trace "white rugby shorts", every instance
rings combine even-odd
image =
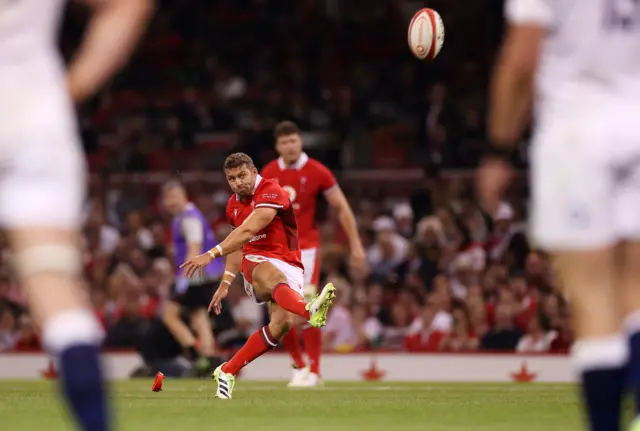
[[[625,112],[619,113],[618,118],[607,115],[601,110],[593,115],[582,115],[578,112],[565,112],[566,115],[547,115],[547,120],[539,122],[531,147],[531,178],[532,188],[531,233],[534,244],[550,251],[575,250],[587,250],[612,245],[624,240],[640,240],[640,136],[629,128],[631,123],[627,123],[626,131],[622,125]]]
[[[301,250],[301,255],[302,261],[304,268],[304,285],[307,286],[316,285],[319,277],[319,265],[318,261],[319,257],[318,250],[317,248],[312,248],[310,249],[305,249]]]
[[[86,165],[77,131],[76,114],[69,97],[63,68],[57,69],[48,62],[36,63],[37,69],[16,67],[12,69],[0,68],[0,78],[6,85],[0,83],[0,114],[2,121],[0,128],[0,225],[6,228],[46,228],[79,229],[81,222],[82,209],[86,187]]]

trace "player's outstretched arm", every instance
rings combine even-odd
[[[72,98],[77,102],[81,102],[95,93],[118,71],[125,65],[144,30],[153,10],[153,0],[77,0],[93,8],[93,14],[82,43],[69,68],[67,78]]]
[[[479,196],[485,209],[491,212],[497,210],[500,200],[511,179],[511,168],[508,160],[529,119],[531,110],[534,78],[543,39],[551,21],[548,5],[543,1],[508,0],[506,10],[510,23],[495,69],[492,82],[488,123],[489,138],[491,146],[478,171],[477,184]]]
[[[537,25],[510,25],[496,65],[492,82],[489,118],[489,137],[493,144],[506,150],[510,150],[522,133],[529,119],[531,111],[533,81],[538,61],[539,52],[545,29]]]
[[[350,246],[352,263],[360,269],[365,269],[366,263],[365,253],[361,241],[355,217],[346,197],[340,187],[336,185],[325,192],[325,197],[330,206],[336,210],[339,221],[347,236]]]

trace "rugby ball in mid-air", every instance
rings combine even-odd
[[[445,33],[444,24],[441,17],[435,10],[428,8],[424,8],[417,12],[412,19],[409,26],[408,35],[408,43],[411,51],[419,60],[433,60],[438,55],[442,48],[445,37]]]

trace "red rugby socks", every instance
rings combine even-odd
[[[299,316],[303,317],[307,322],[310,318],[310,313],[305,309],[306,303],[300,295],[299,295],[285,283],[280,283],[275,286],[272,292],[272,297],[273,301],[286,310]]]
[[[272,336],[268,326],[264,326],[249,337],[247,341],[239,351],[226,363],[222,367],[223,372],[235,375],[245,366],[257,358],[278,345],[278,341]]]
[[[295,368],[300,369],[304,368],[306,364],[304,360],[298,332],[296,327],[292,327],[289,331],[283,338],[282,343],[286,351],[290,354],[293,364]]]
[[[305,351],[309,360],[310,368],[310,372],[320,376],[320,359],[322,348],[322,332],[320,328],[315,328],[310,326],[303,329],[302,335]]]

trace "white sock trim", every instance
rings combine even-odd
[[[640,332],[640,310],[639,310],[632,313],[627,316],[624,322],[624,327],[628,334],[632,334]]]
[[[598,369],[602,369],[617,368],[622,366],[629,360],[629,348],[625,337],[620,334],[610,335],[610,336],[594,338],[585,338],[577,340],[572,348],[572,355],[577,371],[582,372]]]
[[[93,314],[89,310],[83,309],[74,309],[65,311],[52,318],[48,321],[44,323],[42,331],[43,344],[45,348],[54,354],[59,353],[71,346],[81,344],[89,344],[98,345],[102,342],[104,335],[104,331]]]

